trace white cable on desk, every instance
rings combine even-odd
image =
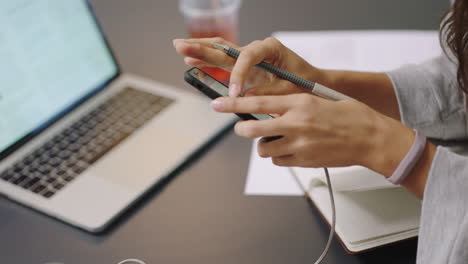
[[[330,247],[334,235],[336,222],[336,212],[334,199],[332,187],[330,178],[329,173],[327,168],[324,168],[326,178],[329,192],[332,211],[332,221],[331,228],[328,240],[326,245],[322,253],[318,259],[316,260],[314,264],[320,264],[327,254]],[[291,167],[288,167],[288,169],[304,193],[306,195],[307,195],[307,191],[304,187],[300,182],[297,176],[297,175]]]

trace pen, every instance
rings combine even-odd
[[[271,73],[285,80],[287,80],[299,86],[304,88],[317,95],[324,98],[337,101],[342,100],[347,100],[354,99],[350,97],[317,83],[306,80],[300,77],[267,62],[264,61],[254,66]],[[216,43],[213,43],[213,47],[214,47],[223,51],[228,55],[236,59],[240,56],[240,51],[228,46]]]

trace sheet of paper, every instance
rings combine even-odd
[[[441,50],[439,43],[437,31],[411,31],[388,30],[384,31],[327,31],[305,32],[277,32],[272,35],[278,39],[285,45],[307,60],[311,64],[320,68],[365,71],[386,71],[394,69],[404,64],[419,63],[440,54]]]
[[[277,166],[271,163],[271,159],[267,158],[261,158],[257,153],[257,148],[256,148],[258,140],[253,140],[251,155],[245,191],[245,195],[284,195],[288,196],[299,195],[303,195],[303,193],[295,180],[287,168]]]
[[[321,68],[363,71],[387,71],[408,63],[419,63],[441,54],[438,38],[438,33],[434,31],[415,31],[381,30],[379,31],[326,31],[304,32],[277,32],[272,35],[277,38],[285,45],[307,60],[311,64]],[[269,159],[261,159],[256,152],[256,141],[254,141],[244,194],[251,195],[304,195],[287,169],[273,165]]]

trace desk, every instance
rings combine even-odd
[[[122,217],[106,232],[100,235],[91,235],[16,204],[0,198],[0,263],[13,264],[42,263],[56,261],[65,263],[114,264],[126,258],[140,258],[149,264],[190,263],[244,263],[310,263],[318,257],[326,242],[329,230],[317,213],[303,197],[246,197],[243,193],[251,143],[229,132],[178,173],[168,184],[156,189]],[[386,1],[364,0],[309,0],[291,1],[269,0],[245,0],[241,12],[241,44],[266,37],[272,32],[278,30],[378,29],[436,29],[441,16],[449,1],[429,0],[400,0]],[[186,89],[190,89],[182,80],[183,71],[187,68],[173,50],[170,39],[186,36],[183,21],[177,10],[177,0],[142,0],[138,1],[118,0],[94,0],[93,4],[105,31],[124,70],[132,72]],[[416,241],[414,240],[355,256],[346,253],[335,239],[325,263],[415,263]]]

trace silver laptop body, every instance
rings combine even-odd
[[[3,1],[0,5],[0,22],[5,30],[0,31],[0,94],[0,194],[18,202],[83,229],[93,232],[101,231],[114,219],[152,187],[166,177],[218,133],[231,124],[236,118],[232,115],[218,114],[212,111],[208,100],[202,96],[133,75],[121,73],[86,1],[77,0],[69,1],[54,0],[46,1]]]

